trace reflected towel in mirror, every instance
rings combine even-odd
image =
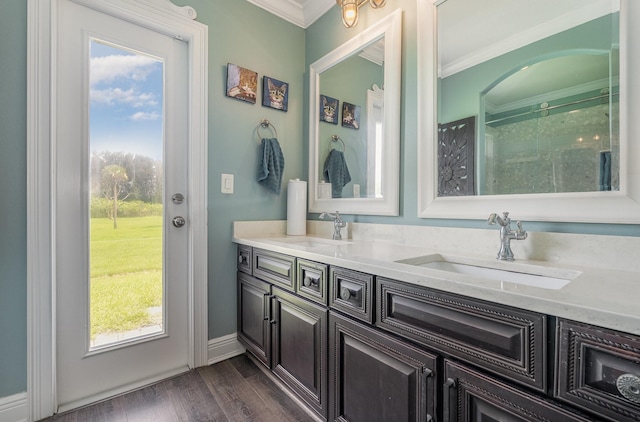
[[[324,170],[323,172],[325,180],[332,184],[332,198],[341,198],[343,187],[351,181],[351,177],[345,160],[343,152],[332,148],[324,164]]]
[[[284,170],[285,161],[282,151],[276,138],[263,138],[261,145],[261,157],[258,168],[258,182],[270,190],[277,194],[279,194],[281,190],[281,182]]]
[[[611,151],[601,151],[600,154],[599,180],[599,191],[611,191]]]

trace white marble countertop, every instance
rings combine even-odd
[[[540,261],[518,260],[514,262],[504,262],[488,259],[484,256],[466,254],[458,256],[453,252],[394,243],[358,240],[335,241],[325,238],[306,236],[245,237],[236,235],[233,241],[239,244],[268,250],[393,279],[444,291],[604,327],[640,335],[640,307],[638,289],[640,278],[639,272],[570,265]],[[488,279],[397,262],[433,254],[441,254],[449,259],[486,263],[489,267],[565,276],[573,279],[561,289],[550,289]]]

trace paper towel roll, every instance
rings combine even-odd
[[[287,235],[306,235],[306,213],[307,191],[307,182],[297,179],[293,180],[289,180],[287,190]]]

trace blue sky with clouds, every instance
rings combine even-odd
[[[90,80],[90,136],[91,152],[96,153],[101,151],[126,152],[144,155],[157,159],[162,159],[163,127],[162,123],[163,107],[163,65],[161,61],[145,55],[133,53],[92,40],[91,45]]]

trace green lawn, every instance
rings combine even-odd
[[[146,308],[162,305],[162,216],[151,217],[118,218],[118,229],[113,229],[113,221],[106,218],[91,218],[91,263],[90,310],[91,336],[102,333],[126,331],[152,323]]]

